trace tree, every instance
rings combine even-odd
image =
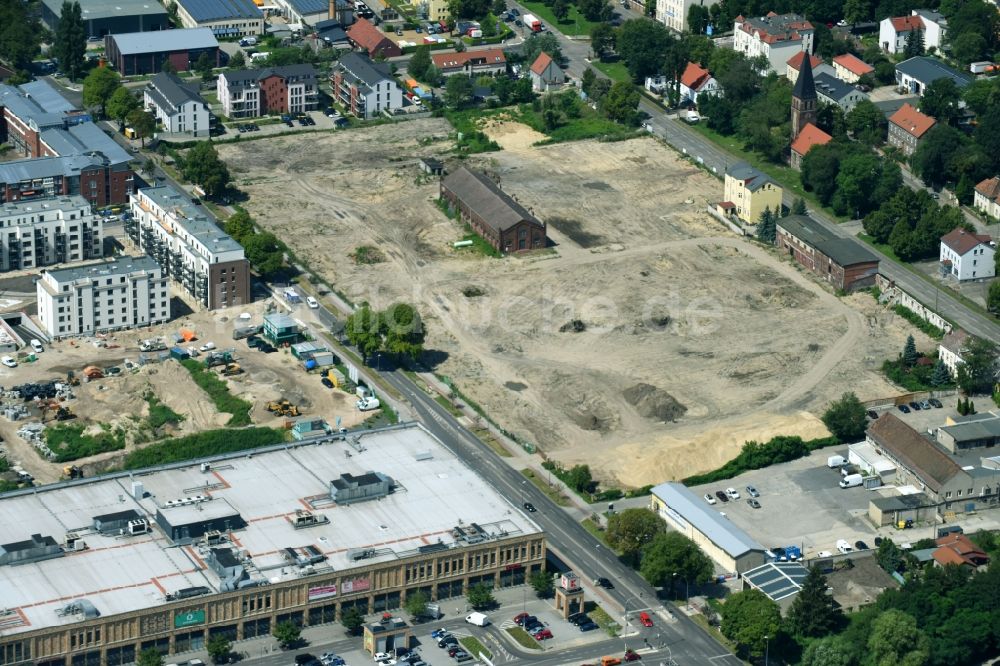
[[[722,606],[722,622],[721,631],[727,638],[736,643],[740,652],[753,657],[763,656],[767,642],[776,637],[781,625],[781,614],[778,605],[758,590],[752,589],[732,594]]]
[[[960,177],[954,189],[954,194],[961,205],[971,205],[973,202],[975,190],[974,191],[975,184],[968,174],[963,173]]]
[[[140,653],[136,662],[137,666],[163,666],[164,662],[162,654],[154,648],[149,648],[144,650]]]
[[[1000,105],[989,109],[979,116],[977,127],[974,134],[974,140],[976,145],[983,149],[984,153],[990,157],[991,168],[989,173],[994,173],[1000,169],[1000,137],[996,136],[1000,133]]]
[[[643,81],[646,77],[658,74],[673,39],[665,26],[657,22],[640,19],[635,19],[624,22],[618,30],[616,37],[616,50],[626,64],[633,82]]]
[[[691,5],[686,18],[688,29],[691,33],[698,35],[705,33],[707,27],[711,21],[709,8],[699,5]]]
[[[177,69],[168,58],[163,60],[161,64],[161,72],[168,74],[177,74]]]
[[[106,111],[107,103],[120,86],[120,76],[108,67],[99,67],[92,70],[83,81],[83,104],[90,107],[99,106],[101,110],[101,117],[107,117]]]
[[[665,524],[654,512],[646,508],[633,508],[623,510],[609,517],[605,537],[609,546],[631,557],[637,554],[658,535],[665,532]]]
[[[908,335],[902,354],[902,361],[904,366],[910,368],[914,367],[919,359],[919,355],[916,349],[914,337],[912,335]]]
[[[0,2],[0,58],[16,68],[25,71],[30,65],[34,57],[38,54],[42,35],[42,30],[37,19],[27,11],[28,4],[11,0]]]
[[[552,59],[558,63],[563,61],[563,55],[558,41],[551,32],[546,32],[541,34],[535,34],[524,41],[522,45],[522,54],[525,62],[530,66],[542,52],[549,54]]]
[[[591,44],[591,49],[598,58],[603,58],[610,51],[614,49],[615,43],[615,31],[613,27],[606,23],[598,23],[592,27],[590,34]]]
[[[444,94],[445,103],[450,107],[456,109],[460,109],[464,108],[472,102],[473,86],[470,76],[463,74],[455,74],[448,78]]]
[[[807,215],[807,209],[805,201],[800,197],[796,197],[792,205],[791,214],[798,215]]]
[[[886,136],[887,122],[885,116],[880,109],[868,99],[863,99],[847,114],[846,119],[847,128],[851,132],[855,139],[867,145],[875,146],[880,145],[885,141]]]
[[[809,643],[803,654],[801,666],[851,666],[854,662],[844,638],[838,637],[828,637]]]
[[[917,628],[916,619],[901,610],[891,609],[883,612],[873,621],[868,644],[872,663],[876,666],[920,666],[927,663],[930,653],[930,646],[927,636]]]
[[[106,112],[109,117],[117,120],[120,126],[124,124],[129,114],[135,109],[140,108],[141,104],[131,92],[123,86],[119,86],[114,92],[108,100],[106,106]]]
[[[961,90],[963,99],[971,110],[980,116],[1000,103],[1000,78],[993,77],[974,81]]]
[[[209,141],[201,141],[191,148],[183,158],[181,172],[187,180],[200,186],[211,196],[218,196],[224,192],[228,184],[230,176],[227,166],[221,161],[213,144]]]
[[[395,303],[380,314],[381,324],[381,331],[384,337],[383,348],[389,353],[394,355],[398,358],[407,357],[416,360],[423,351],[425,332],[420,315],[413,306],[403,303]]]
[[[863,438],[867,424],[865,407],[853,392],[846,392],[836,401],[831,404],[823,415],[822,421],[834,436],[839,440],[846,443],[859,441]]]
[[[364,624],[365,618],[363,614],[355,605],[341,611],[341,623],[345,628],[349,635],[356,635]]]
[[[923,31],[919,30],[912,30],[906,37],[904,49],[904,57],[909,58],[923,55],[924,51],[924,42]]]
[[[416,48],[407,67],[409,75],[416,79],[422,81],[428,70],[432,65],[432,59],[429,45],[421,45]]]
[[[548,598],[552,596],[554,589],[554,582],[553,575],[543,569],[531,575],[529,582],[536,594],[540,598]]]
[[[562,23],[568,17],[569,7],[565,1],[566,0],[554,0],[554,1],[551,7],[552,12],[558,23]]]
[[[961,93],[957,85],[951,77],[943,77],[933,81],[927,85],[921,98],[919,107],[921,112],[934,118],[941,124],[949,124],[954,120],[959,111],[959,103],[961,99]]]
[[[206,648],[209,656],[214,664],[219,664],[228,663],[232,650],[232,645],[229,639],[222,635],[218,634],[210,638],[206,644]]]
[[[871,0],[845,0],[843,7],[844,20],[848,23],[853,24],[864,22],[874,18],[874,8]]]
[[[479,610],[485,609],[491,607],[496,604],[493,594],[493,588],[489,585],[484,583],[480,583],[469,587],[466,596],[469,603],[474,609]]]
[[[630,127],[637,126],[639,122],[639,114],[637,109],[640,97],[639,93],[634,85],[625,81],[619,81],[612,84],[606,95],[600,100],[599,107],[607,118],[614,121]]]
[[[824,145],[815,146],[807,152],[802,161],[800,180],[804,188],[815,193],[821,204],[828,205],[831,201],[836,190],[836,178],[839,171],[841,152],[841,146],[832,142]]]
[[[961,132],[953,127],[939,122],[927,132],[911,158],[911,165],[914,172],[923,179],[925,183],[933,187],[939,187],[945,184],[950,170],[950,166],[955,155],[965,147],[966,141]]]
[[[941,387],[951,383],[951,376],[947,367],[943,361],[939,357],[934,365],[930,381],[931,386],[936,387]],[[992,283],[991,285],[991,292],[992,290]]]
[[[951,55],[960,62],[967,65],[972,62],[980,60],[987,55],[988,46],[986,41],[981,34],[971,33],[963,33],[951,40]]]
[[[145,139],[151,137],[155,132],[156,122],[154,117],[151,113],[140,108],[137,108],[130,111],[126,119],[128,124],[135,132],[135,136],[141,139],[141,145],[145,146]]]
[[[708,556],[691,540],[678,532],[660,532],[641,550],[640,574],[652,585],[661,587],[669,586],[672,594],[675,577],[689,583],[703,584],[711,581],[714,574],[714,566]]]
[[[508,10],[507,4],[506,0],[493,0],[491,8],[492,13],[497,16],[503,16]]]
[[[454,19],[482,19],[488,12],[491,5],[490,0],[448,0],[449,15]]]
[[[301,631],[299,626],[295,623],[291,621],[287,621],[276,624],[272,634],[282,648],[286,649],[297,644],[301,637]]]
[[[245,57],[242,51],[237,51],[229,58],[228,67],[231,70],[242,69],[246,67]]]
[[[429,596],[425,592],[417,591],[418,592],[407,593],[404,606],[406,611],[414,618],[419,618],[424,616],[427,611],[427,606],[430,600]]]
[[[367,363],[369,358],[382,349],[382,342],[381,320],[376,312],[372,310],[368,304],[364,304],[356,310],[346,319],[344,330],[348,341],[357,348],[362,355],[363,362]]]
[[[761,214],[757,226],[756,234],[758,239],[763,243],[774,244],[776,237],[776,222],[775,215],[768,206]]]
[[[591,91],[594,82],[596,81],[597,77],[593,69],[588,66],[584,71],[581,78],[581,90],[585,93],[589,95]]]
[[[576,465],[567,471],[565,481],[572,489],[578,492],[588,492],[593,482],[592,475],[588,465]]]
[[[996,381],[997,355],[997,349],[994,344],[984,339],[970,336],[965,343],[961,355],[962,362],[957,365],[957,384],[967,394],[991,394]]]
[[[575,4],[580,12],[588,21],[595,22],[606,22],[611,20],[613,13],[613,9],[607,0],[576,0]]]
[[[212,79],[213,73],[214,62],[207,52],[203,52],[196,61],[193,68],[195,72],[199,74],[204,82]]]
[[[254,226],[251,217],[243,210],[238,210],[226,220],[224,225],[224,229],[227,234],[239,243],[242,244],[244,240],[255,232]]]
[[[827,592],[827,579],[817,566],[810,568],[799,592],[796,596],[789,610],[787,620],[790,631],[798,637],[815,638],[826,636],[835,632],[843,626],[845,618],[839,606]]]
[[[79,3],[64,0],[61,8],[59,22],[53,39],[52,53],[58,61],[61,69],[72,81],[76,81],[83,73],[85,62],[84,58],[86,50],[86,32]]]
[[[888,573],[898,572],[902,570],[904,562],[903,553],[895,544],[891,539],[883,539],[882,543],[878,546],[876,553],[876,558],[880,567]]]
[[[247,259],[264,278],[271,277],[280,271],[284,264],[284,244],[271,232],[253,233],[244,239],[242,243]]]
[[[606,97],[612,85],[611,79],[601,78],[596,80],[595,80],[591,87],[590,98],[593,102],[599,106],[604,97]]]

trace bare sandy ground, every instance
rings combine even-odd
[[[591,141],[535,147],[541,135],[520,125],[495,121],[484,128],[505,150],[471,157],[465,163],[498,176],[503,189],[548,223],[552,248],[525,256],[493,260],[450,247],[465,231],[437,209],[438,184],[418,171],[419,156],[443,156],[451,169],[459,164],[447,155],[449,127],[441,120],[427,119],[365,130],[317,136],[305,146],[288,138],[219,147],[241,187],[250,194],[249,211],[354,301],[382,307],[398,299],[418,303],[427,323],[428,348],[436,351],[438,373],[448,376],[502,426],[567,464],[586,462],[600,475],[627,485],[642,485],[713,468],[732,457],[747,439],[765,440],[776,434],[824,435],[826,431],[818,417],[830,400],[851,389],[864,400],[898,393],[876,372],[883,359],[896,355],[911,331],[925,349],[932,344],[865,294],[840,299],[778,254],[731,234],[704,211],[721,193],[720,183],[650,138],[611,143]],[[384,263],[357,266],[349,257],[362,245],[375,245],[387,255]]]

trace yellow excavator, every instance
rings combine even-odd
[[[286,399],[280,399],[282,400],[269,402],[267,406],[267,410],[278,416],[292,417],[296,417],[300,415],[300,412],[297,406]]]
[[[222,376],[230,376],[237,375],[243,372],[241,366],[237,363],[227,363],[222,372]]]

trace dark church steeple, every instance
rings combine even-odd
[[[792,140],[794,140],[806,125],[810,123],[815,125],[817,121],[817,97],[811,63],[811,55],[806,51],[802,60],[802,64],[792,92],[791,119]]]

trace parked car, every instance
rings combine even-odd
[[[863,541],[859,541],[861,540],[855,542],[854,546],[856,550],[860,551],[867,550],[869,549],[868,545]]]
[[[746,486],[746,490],[749,496],[755,498],[760,496],[758,491],[752,484]]]
[[[310,309],[318,309],[319,305],[318,301],[312,296],[307,296],[306,300],[307,304]]]
[[[574,625],[578,625],[590,619],[585,613],[576,613],[567,617],[567,621]]]
[[[42,344],[39,340],[35,339],[30,339],[30,345],[34,353],[40,353],[44,352],[44,348]]]
[[[715,498],[710,494],[706,493],[703,497],[708,504],[713,505],[717,503]]]
[[[595,630],[599,628],[599,625],[592,621],[588,621],[579,625],[580,632],[586,632]]]
[[[910,410],[911,411],[907,405],[902,404],[897,406],[897,408],[900,412],[905,413],[910,413]]]
[[[3,365],[10,368],[14,368],[18,365],[16,361],[13,357],[9,356],[3,356],[0,361]]]
[[[927,401],[935,408],[942,408],[943,406],[941,402],[935,398],[931,398]]]
[[[921,408],[920,404],[914,401],[912,401],[908,403],[909,406],[912,410],[917,411],[921,410]]]
[[[725,490],[725,494],[730,498],[728,499],[736,500],[740,499],[740,494],[734,488],[730,487]]]
[[[525,510],[532,513],[537,511],[533,504],[529,502],[525,502],[523,506]]]
[[[823,550],[818,552],[817,555],[818,558],[828,558],[832,557],[832,552]]]
[[[379,661],[393,657],[389,653],[381,652],[376,652],[374,655],[374,661]]]
[[[870,419],[875,420],[878,418],[878,414],[876,411],[872,410],[867,410],[867,415]]]
[[[207,342],[198,349],[202,352],[207,352],[215,349],[216,345],[212,342]]]
[[[311,654],[306,653],[295,656],[294,663],[298,666],[306,666],[320,662]]]
[[[715,496],[723,503],[727,503],[729,500],[728,496],[722,491],[721,490],[715,492]]]
[[[321,382],[326,388],[333,389],[334,385],[332,381],[326,376],[325,376],[321,378]]]
[[[922,410],[927,410],[931,409],[931,406],[929,402],[925,400],[926,401],[922,401],[919,403]]]
[[[537,620],[532,620],[534,621],[527,622],[523,625],[524,629],[530,633],[534,633],[544,628],[543,624]]]
[[[449,635],[448,631],[442,628],[439,628],[432,631],[430,635],[434,640],[439,640],[445,636]]]
[[[534,616],[527,613],[522,613],[514,618],[515,623],[521,626],[530,623],[537,622],[537,618]]]
[[[757,509],[761,508],[759,501],[753,498],[749,498],[748,500],[747,498],[747,504],[752,508]]]
[[[533,634],[534,638],[539,641],[541,640],[552,639],[553,635],[550,629],[546,628],[542,628]]]

